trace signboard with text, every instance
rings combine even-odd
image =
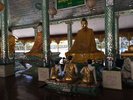
[[[59,9],[66,9],[79,6],[85,5],[86,1],[87,0],[55,0],[57,1],[56,4],[56,8]]]
[[[103,87],[107,88],[116,89],[120,89],[121,91],[122,87],[122,83],[121,76],[121,72],[119,71],[103,71],[102,74],[103,83]]]

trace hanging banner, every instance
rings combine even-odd
[[[56,8],[59,9],[65,9],[79,6],[85,5],[86,1],[87,0],[56,0]]]

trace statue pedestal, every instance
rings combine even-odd
[[[123,58],[127,58],[128,57],[132,59],[133,59],[133,45],[129,45],[131,46],[128,46],[128,50],[124,52],[121,53],[121,57]]]
[[[46,81],[47,85],[46,88],[53,90],[54,90],[59,93],[63,93],[66,94],[64,93],[77,94],[85,94],[93,96],[96,96],[98,93],[99,89],[97,85],[94,85],[88,86],[84,84],[79,84],[75,83],[71,84],[63,82],[57,82],[53,80],[48,80]]]
[[[98,94],[99,90],[98,86],[96,85],[88,85],[84,84],[80,84],[76,86],[74,85],[72,90],[74,94],[75,93],[78,94],[76,93],[81,94],[85,94],[95,96]]]
[[[14,65],[13,64],[9,64],[7,65],[0,65],[0,77],[5,77],[10,76],[15,74],[14,70],[15,72],[14,67]]]
[[[122,58],[128,58],[126,57],[133,58],[133,52],[122,52],[121,55]]]
[[[67,52],[66,55],[67,56],[73,56],[73,61],[71,62],[83,63],[87,61],[88,59],[97,60],[103,60],[105,57],[103,52],[99,51],[98,52],[88,53],[71,53]]]

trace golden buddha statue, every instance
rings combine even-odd
[[[58,77],[59,70],[54,67],[52,67],[51,70],[51,75],[50,79],[57,79]]]
[[[96,84],[97,83],[95,71],[95,67],[93,67],[91,66],[92,60],[88,60],[88,65],[85,61],[85,66],[81,69],[80,73],[82,74],[82,78],[81,83],[84,83],[88,85],[89,83],[90,85],[95,83]]]
[[[17,40],[17,37],[12,34],[12,31],[10,27],[8,30],[8,48],[9,52],[7,53],[9,53],[9,57],[13,58],[15,53],[15,44]],[[1,48],[1,45],[0,48],[0,58],[2,53],[3,52]],[[0,41],[1,43],[1,39],[0,37]]]
[[[55,61],[55,65],[51,68],[50,79],[55,80],[59,80],[59,78],[61,75],[61,66],[59,65],[59,61]]]
[[[127,49],[126,51],[121,53],[121,56],[122,58],[133,57],[133,45],[129,45],[128,47],[128,51]]]
[[[42,58],[43,58],[43,40],[42,36],[43,38],[42,29],[42,23],[40,22],[37,27],[37,31],[38,31],[36,36],[34,44],[32,48],[29,52],[25,53],[26,56],[36,56]]]
[[[89,66],[85,66],[82,70],[82,76],[83,74],[82,82],[88,84],[94,83],[93,82],[93,76],[92,71],[87,67]]]
[[[9,56],[14,56],[15,50],[16,37],[12,35],[10,35],[8,36],[9,40],[8,39],[9,47]]]
[[[83,63],[84,62],[88,60],[86,59],[95,59],[93,60],[98,59],[104,59],[104,53],[96,49],[95,37],[94,36],[93,30],[88,28],[87,25],[88,27],[88,23],[86,19],[84,17],[81,22],[82,29],[78,31],[77,35],[75,39],[75,41],[71,48],[70,49],[66,54],[66,56],[70,56],[69,55],[73,56],[73,62],[79,62]]]
[[[65,65],[64,70],[65,76],[64,77],[64,81],[72,81],[76,79],[77,68],[76,65],[71,62],[72,60],[72,56],[68,56],[67,59],[68,60]]]

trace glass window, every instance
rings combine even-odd
[[[29,42],[25,43],[25,44],[20,41],[18,42],[16,42],[15,48],[15,52],[28,52],[32,49],[34,42]]]
[[[68,41],[67,40],[64,40],[60,41],[59,45],[59,49],[60,55],[58,56],[62,57],[65,57],[65,54],[68,50]]]
[[[50,45],[50,48],[51,52],[58,52],[58,44],[54,41],[52,41]]]
[[[29,52],[32,48],[34,44],[34,42],[27,42],[25,45],[25,52]]]
[[[127,39],[126,37],[120,37],[120,41],[121,39],[120,44],[120,53],[125,51],[128,50],[128,45],[129,47],[130,43]]]
[[[16,42],[15,47],[15,52],[23,52],[24,48],[24,44],[20,41],[18,42]]]

